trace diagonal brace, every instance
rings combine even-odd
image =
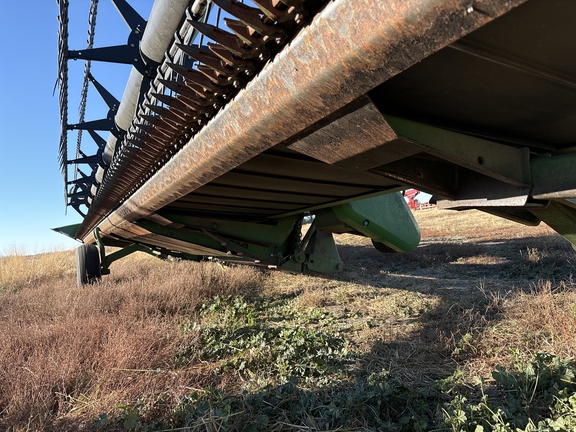
[[[518,148],[463,134],[396,117],[385,115],[385,119],[397,135],[406,139],[412,143],[421,147],[422,151],[479,173],[518,187],[530,187],[530,157],[528,148]]]

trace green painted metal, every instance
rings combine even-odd
[[[136,243],[105,256],[105,248],[98,229],[93,232],[100,250],[103,275],[109,273],[109,267],[112,262],[136,251],[143,251],[158,256],[153,249],[141,244],[160,236],[213,252],[210,256],[223,261],[256,264],[293,272],[329,273],[341,270],[343,266],[332,233],[351,232],[369,237],[398,251],[411,250],[417,246],[420,238],[419,229],[401,194],[395,193],[342,204],[317,212],[313,223],[303,239],[301,233],[302,215],[295,215],[279,220],[275,223],[255,223],[209,219],[183,215],[164,213],[158,215],[173,223],[164,225],[148,220],[141,220],[135,223],[149,233],[141,235]],[[184,259],[202,259],[196,255],[186,255]]]
[[[397,251],[409,251],[415,249],[420,241],[420,231],[417,223],[414,218],[403,197],[399,192],[340,205],[331,208],[332,215],[325,211],[317,215],[319,219],[319,229],[325,232],[350,232],[363,235],[388,246]]]
[[[576,205],[569,202],[554,201],[550,201],[546,207],[542,208],[529,209],[533,214],[565,238],[576,248],[576,209]]]
[[[406,189],[406,186],[402,186],[389,189],[383,190],[360,196],[346,199],[306,208],[306,211],[312,213],[316,213],[322,210],[331,208],[337,205],[348,203],[365,199],[384,195],[393,193],[400,192]],[[286,213],[272,217],[275,219],[285,218],[291,216],[298,215],[302,215],[302,210]]]
[[[105,275],[110,273],[107,263],[106,259],[105,246],[101,238],[100,234],[100,230],[97,228],[93,231],[93,235],[96,241],[98,248],[100,256],[101,270],[101,274]]]
[[[173,222],[183,224],[190,227],[212,231],[222,235],[238,236],[255,243],[260,243],[268,245],[279,245],[283,243],[293,230],[294,226],[300,216],[294,215],[280,219],[274,224],[259,224],[217,219],[211,219],[182,215],[158,212],[161,216]]]
[[[135,224],[155,234],[184,241],[191,244],[200,245],[217,251],[221,251],[224,255],[226,253],[226,249],[222,246],[220,242],[211,237],[205,233],[195,230],[170,227],[166,226],[146,220],[140,220]]]
[[[63,234],[69,237],[74,239],[76,238],[75,236],[77,231],[81,224],[71,224],[73,225],[62,226],[64,227],[53,228],[52,230],[61,234]]]
[[[188,227],[180,228],[168,227],[148,221],[143,220],[136,224],[153,233],[208,248],[220,252],[214,256],[230,261],[255,261],[262,264],[280,266],[286,256],[290,255],[294,247],[290,235],[293,231],[294,220],[288,225],[284,224],[276,226],[284,235],[280,235],[274,227],[259,224],[237,223],[222,220],[220,225],[216,222],[212,222],[210,230],[200,228]],[[270,234],[270,238],[266,239],[264,234]],[[219,229],[226,233],[225,236]]]
[[[529,226],[536,226],[540,224],[541,220],[528,210],[522,207],[506,207],[502,208],[498,207],[486,207],[481,209],[483,211],[489,214],[506,219],[510,220],[514,222]]]
[[[471,136],[439,128],[416,122],[385,115],[385,119],[397,135],[408,139],[411,144],[422,147],[422,151],[439,156],[444,159],[486,175],[516,186],[530,186],[530,157],[528,148],[518,148]]]
[[[153,256],[161,258],[162,257],[149,247],[135,243],[120,249],[106,256],[105,245],[100,235],[99,229],[97,227],[93,232],[93,234],[97,244],[100,256],[101,274],[104,275],[110,274],[109,268],[112,263],[133,253],[139,251],[147,253]],[[189,259],[199,258],[190,256]]]
[[[307,259],[305,263],[306,267],[309,271],[320,273],[330,273],[344,269],[343,268],[343,264],[341,260],[332,234],[326,234],[316,230],[311,236],[305,251]]]
[[[189,216],[162,213],[161,216],[171,221],[185,226],[180,228],[168,227],[148,221],[139,221],[138,225],[155,234],[169,237],[221,252],[214,257],[224,261],[256,264],[293,272],[303,272],[307,271],[326,273],[337,271],[343,268],[332,234],[320,232],[311,227],[306,237],[301,240],[301,216],[296,215],[279,220],[276,224],[261,224],[233,221],[206,219]]]
[[[531,161],[532,183],[532,198],[539,199],[576,198],[576,153],[553,156],[549,155],[535,158]]]
[[[102,266],[109,272],[109,267],[111,263],[127,256],[133,253],[138,251],[147,253],[155,257],[161,258],[161,256],[153,251],[151,248],[138,244],[134,244],[120,249],[106,256],[103,262]]]

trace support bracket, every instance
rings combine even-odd
[[[90,130],[94,131],[97,130],[106,131],[110,131],[113,135],[118,136],[119,133],[115,125],[113,118],[107,118],[85,122],[75,124],[71,124],[67,125],[67,130]]]
[[[530,157],[528,148],[519,148],[506,145],[460,133],[447,130],[412,121],[386,115],[385,119],[397,135],[406,139],[411,143],[421,147],[422,151],[484,175],[521,188],[530,186]]]
[[[144,58],[140,50],[140,42],[143,31],[141,31],[139,26],[129,34],[127,43],[123,45],[119,45],[81,50],[69,50],[66,58],[76,60],[90,60],[123,64],[131,64],[144,76],[153,76],[155,72],[156,63]]]
[[[102,157],[99,153],[94,155],[82,157],[77,159],[69,160],[65,163],[70,164],[87,164],[91,166],[93,168],[95,168],[98,163],[102,161]]]
[[[103,151],[105,147],[107,142],[98,134],[97,134],[95,130],[88,129],[87,131],[95,142],[98,148],[101,153]]]
[[[93,232],[94,239],[96,240],[100,256],[101,270],[102,275],[110,274],[110,270],[109,268],[112,263],[135,252],[141,251],[149,254],[158,257],[151,248],[137,243],[134,243],[129,246],[120,249],[108,255],[105,252],[105,245],[102,240],[99,228],[96,228]]]

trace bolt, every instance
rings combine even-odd
[[[245,68],[244,72],[248,77],[252,76],[255,72],[255,69],[253,67],[249,66],[250,67],[246,67],[246,70]]]
[[[368,226],[369,224],[369,220],[364,220],[363,223],[364,226]]]
[[[261,51],[258,57],[260,61],[267,61],[269,59],[270,55],[267,51]]]
[[[239,89],[242,85],[242,81],[239,79],[234,79],[233,82],[233,86],[235,89]]]
[[[275,35],[275,41],[277,45],[282,45],[285,43],[286,39],[286,35],[282,33],[279,33]]]
[[[295,22],[299,25],[304,22],[305,18],[305,17],[304,13],[300,12],[298,12],[297,14],[296,12],[295,19],[294,17]]]

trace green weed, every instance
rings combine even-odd
[[[488,431],[516,432],[549,431],[566,432],[576,430],[576,364],[547,353],[539,353],[527,364],[517,364],[515,372],[511,372],[502,367],[497,367],[492,374],[496,384],[493,388],[482,389],[483,394],[479,402],[470,402],[462,395],[457,396],[447,404],[445,411],[445,422],[454,431],[469,431],[473,432]]]
[[[183,326],[183,331],[190,334],[192,343],[179,346],[179,364],[196,358],[202,361],[221,361],[221,371],[235,370],[247,379],[257,375],[261,381],[285,384],[292,377],[297,377],[304,382],[315,382],[327,373],[342,370],[344,364],[348,363],[350,342],[346,341],[343,334],[344,330],[335,325],[334,317],[316,308],[312,308],[305,314],[298,313],[290,306],[270,307],[269,303],[261,299],[250,302],[239,296],[216,297],[213,301],[203,304],[200,311],[201,322]]]
[[[576,429],[576,364],[550,354],[539,353],[526,363],[519,351],[515,351],[516,370],[498,367],[492,372],[493,382],[489,387],[483,382],[475,386],[468,384],[462,369],[457,369],[451,376],[415,386],[408,385],[385,369],[375,374],[359,367],[362,361],[361,353],[345,336],[353,327],[347,322],[358,313],[343,311],[333,313],[324,308],[297,309],[294,295],[271,300],[264,297],[218,296],[200,305],[196,319],[180,324],[180,331],[186,336],[185,342],[178,347],[177,364],[196,362],[213,365],[215,374],[236,374],[244,383],[241,388],[207,387],[178,398],[168,413],[165,396],[138,400],[134,405],[120,405],[115,416],[102,415],[92,423],[96,431],[132,430],[137,431],[254,431],[325,430],[499,432],[572,431]],[[466,350],[472,343],[472,335],[466,332],[457,344],[457,349]],[[162,417],[154,414],[161,405],[164,409]]]

